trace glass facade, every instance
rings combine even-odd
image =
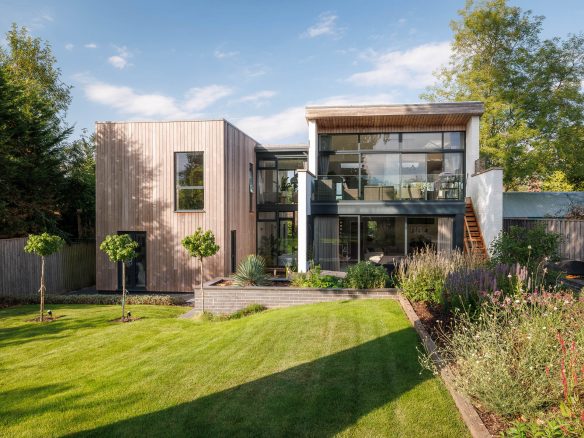
[[[297,219],[298,183],[297,170],[306,168],[306,157],[297,154],[277,153],[257,154],[257,246],[257,254],[265,258],[267,267],[282,267],[296,264],[298,247],[297,230]]]
[[[434,132],[430,133],[343,134],[319,135],[318,174],[315,182],[314,197],[315,202],[328,202],[353,200],[376,201],[411,200],[464,200],[464,132]]]
[[[344,271],[352,264],[362,261],[368,261],[381,265],[389,265],[405,255],[410,254],[427,246],[436,250],[446,251],[452,249],[453,243],[453,217],[424,217],[380,216],[353,215],[355,216],[315,216],[314,221],[314,230],[313,251],[315,263],[319,264],[324,269],[339,271]]]

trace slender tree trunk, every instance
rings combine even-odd
[[[205,300],[203,284],[203,262],[203,258],[200,258],[200,288],[202,299],[202,310],[204,313],[205,309]]]
[[[122,261],[122,321],[124,321],[125,315],[125,298],[126,290],[125,286],[126,282],[125,273],[125,263],[126,262]]]
[[[45,289],[46,291],[45,282],[45,257],[41,255],[41,282],[39,291],[40,293],[40,321],[44,323],[44,309]]]

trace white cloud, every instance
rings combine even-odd
[[[117,55],[114,55],[108,58],[108,62],[115,68],[119,69],[123,69],[131,65],[127,59],[132,56],[131,54],[125,46],[117,47],[116,45],[116,49],[118,53]]]
[[[241,97],[239,100],[241,102],[257,103],[260,101],[272,98],[273,97],[277,94],[277,92],[270,90],[263,90],[252,94]]]
[[[306,31],[301,34],[301,37],[309,38],[313,38],[326,35],[331,36],[339,36],[342,31],[343,30],[336,27],[336,22],[339,17],[329,12],[325,12],[320,14],[316,23],[308,28]]]
[[[232,51],[228,52],[219,50],[215,50],[214,55],[217,59],[223,59],[236,57],[240,53],[237,51]]]
[[[244,68],[242,72],[243,75],[248,78],[253,78],[265,75],[269,70],[267,67],[261,64],[256,64]]]
[[[254,116],[244,117],[236,121],[237,126],[245,132],[259,141],[269,143],[287,141],[306,141],[307,131],[307,124],[305,118],[305,106],[294,106],[285,109],[278,113],[272,115],[262,116]],[[396,102],[395,95],[386,93],[371,95],[342,95],[334,96],[307,103],[311,105],[337,106],[348,105],[360,105],[387,104]]]
[[[93,43],[88,43],[84,45],[85,48],[94,49],[95,49],[99,46],[97,44],[92,42]]]
[[[184,99],[179,101],[174,98],[161,93],[145,93],[139,92],[130,87],[114,85],[102,82],[83,74],[78,74],[73,77],[82,84],[85,95],[90,101],[111,107],[123,115],[137,118],[168,119],[198,118],[203,116],[199,111],[206,108],[224,96],[228,89],[222,86],[213,85],[201,88],[193,88],[186,93]]]
[[[370,85],[397,86],[411,88],[423,88],[434,83],[433,71],[448,61],[451,51],[450,42],[435,42],[421,45],[404,51],[392,51],[384,53],[370,51],[363,56],[374,65],[371,70],[353,74],[347,80],[356,85],[372,86]]]
[[[219,85],[211,85],[206,87],[196,88],[191,88],[187,93],[187,99],[185,103],[185,108],[189,111],[201,111],[217,101],[231,94],[232,90],[228,87]]]
[[[74,46],[75,45],[71,43],[67,43],[65,46],[65,49],[69,51],[73,50]]]
[[[259,141],[270,143],[276,141],[280,141],[293,138],[298,138],[303,132],[306,136],[307,130],[307,126],[304,114],[305,110],[304,106],[294,106],[273,115],[267,116],[252,116],[241,118],[236,122],[238,127],[251,136]]]

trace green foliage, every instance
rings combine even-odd
[[[79,139],[63,146],[61,150],[61,156],[62,170],[64,174],[64,180],[62,184],[60,203],[61,218],[58,224],[59,228],[69,235],[85,238],[94,237],[95,231],[95,134],[88,136],[84,131]],[[78,214],[81,222],[81,230],[78,230]],[[81,232],[79,236],[77,231]]]
[[[62,238],[56,235],[52,235],[45,232],[39,235],[29,235],[23,251],[35,254],[39,256],[48,256],[61,250],[65,242]]]
[[[216,244],[213,232],[209,230],[204,231],[199,227],[194,234],[186,237],[181,241],[182,245],[188,252],[191,257],[195,257],[201,260],[204,258],[213,256],[219,251],[220,247]]]
[[[561,192],[567,192],[575,190],[574,184],[571,184],[567,179],[566,174],[558,169],[550,174],[542,183],[541,189],[544,191]]]
[[[67,189],[64,185],[64,176],[61,160],[61,148],[72,130],[63,123],[63,115],[70,101],[69,87],[63,84],[49,45],[37,38],[31,37],[26,29],[14,26],[7,34],[7,47],[0,47],[0,175],[2,186],[0,193],[0,237],[11,237],[46,231],[53,233],[59,233],[58,221],[64,216],[60,212],[64,203],[69,202]]]
[[[253,286],[261,286],[270,284],[270,281],[265,271],[265,260],[260,256],[254,255],[250,255],[238,265],[236,273],[233,276],[233,283],[240,287]]]
[[[477,256],[464,254],[460,251],[437,252],[430,248],[426,247],[402,260],[398,268],[397,277],[398,284],[405,296],[412,301],[423,301],[435,304],[439,303],[443,300],[445,283],[450,274],[462,269],[468,270],[480,267],[485,262]]]
[[[584,35],[571,35],[564,39],[556,38],[543,40],[541,36],[543,18],[509,5],[506,0],[468,1],[464,8],[459,11],[460,19],[451,23],[454,36],[450,63],[435,74],[440,82],[421,97],[434,101],[481,101],[485,103],[485,112],[481,120],[480,140],[482,156],[489,157],[494,164],[504,167],[504,182],[507,188],[516,189],[533,178],[542,179],[556,170],[564,173],[569,183],[581,188],[584,181],[584,150],[580,147],[584,133],[584,96],[581,86],[584,75]]]
[[[298,273],[294,274],[291,283],[294,286],[302,288],[343,288],[343,279],[330,275],[322,275],[320,265],[314,265],[305,273]]]
[[[383,266],[375,265],[373,263],[363,261],[349,267],[344,282],[345,287],[360,289],[385,288],[389,280],[389,276]]]
[[[50,294],[45,297],[45,304],[77,304],[100,305],[120,305],[123,298],[119,295],[94,294],[88,295],[56,295]],[[131,295],[126,298],[126,304],[137,305],[154,305],[167,306],[176,305],[174,306],[186,305],[185,299],[179,296],[165,295]],[[31,304],[39,304],[40,299],[38,294],[25,296],[4,296],[0,297],[0,308],[4,307]]]
[[[263,311],[268,310],[266,306],[259,304],[250,304],[244,308],[230,314],[214,314],[210,312],[206,311],[202,312],[200,319],[207,321],[223,321],[240,319],[244,317],[263,312]]]
[[[561,235],[551,232],[546,231],[543,226],[537,226],[531,229],[515,226],[511,226],[509,231],[500,233],[491,244],[491,251],[492,255],[491,260],[494,263],[502,263],[510,265],[517,263],[528,268],[531,272],[542,262],[546,259],[551,262],[559,260],[559,247],[561,240]]]
[[[473,312],[460,312],[451,330],[440,334],[438,354],[452,365],[455,385],[461,391],[490,411],[505,416],[532,415],[551,406],[559,406],[564,400],[564,394],[583,394],[584,386],[578,375],[584,365],[580,359],[584,353],[584,334],[581,323],[584,313],[584,301],[578,302],[568,295],[547,294],[524,294],[511,298],[507,297],[484,302],[481,307],[479,317]]]
[[[128,262],[132,260],[136,257],[136,250],[139,246],[138,242],[134,241],[128,234],[121,234],[119,235],[107,235],[104,240],[100,245],[101,250],[108,255],[111,262]]]

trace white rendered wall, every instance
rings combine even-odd
[[[475,171],[475,161],[479,159],[479,116],[473,116],[468,122],[466,128],[466,142],[465,161],[466,171],[467,195],[468,197],[469,187],[473,184],[471,177]]]
[[[478,220],[485,244],[489,248],[492,242],[503,228],[503,170],[500,168],[493,168],[470,177],[470,183],[467,188],[467,196],[472,198],[474,209]]]
[[[315,121],[308,121],[309,140],[308,163],[308,169],[313,175],[317,175],[317,163],[318,143],[317,126]]]
[[[297,214],[298,222],[298,230],[297,234],[298,244],[298,249],[297,262],[298,272],[306,272],[308,269],[308,218],[311,213],[311,200],[313,180],[313,175],[309,172],[305,170],[298,170],[298,210]]]

